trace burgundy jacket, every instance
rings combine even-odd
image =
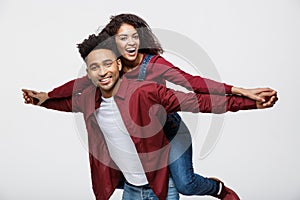
[[[177,67],[172,64],[159,55],[154,55],[151,59],[148,66],[146,75],[145,80],[152,81],[162,84],[166,85],[166,81],[185,87],[187,89],[196,93],[213,94],[221,94],[219,95],[227,94],[231,94],[231,87],[233,86],[218,82],[198,76],[193,76],[181,70]],[[74,94],[82,92],[87,86],[91,85],[91,83],[87,76],[83,76],[83,77],[70,81],[61,86],[56,88],[48,93],[49,97],[68,97]],[[137,79],[139,72],[140,65],[134,70],[126,73],[125,76],[129,79]]]
[[[125,125],[134,143],[138,153],[148,181],[151,187],[160,200],[166,199],[168,186],[168,163],[169,143],[163,132],[162,126],[166,118],[166,113],[171,113],[179,111],[214,113],[223,113],[227,111],[236,111],[256,108],[256,102],[247,98],[231,95],[226,96],[189,93],[185,93],[168,89],[164,85],[146,81],[129,80],[123,77],[119,89],[114,97]],[[52,109],[71,112],[83,112],[88,133],[89,153],[93,190],[97,200],[103,200],[107,199],[111,196],[118,184],[121,174],[118,168],[111,159],[102,133],[93,112],[100,106],[101,100],[101,95],[99,89],[91,85],[78,94],[68,98],[52,98],[43,103],[42,106]]]

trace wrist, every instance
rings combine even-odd
[[[244,95],[244,89],[240,87],[235,87],[234,85],[231,90],[232,94],[239,95]]]
[[[46,100],[50,98],[49,95],[49,93],[46,93]]]

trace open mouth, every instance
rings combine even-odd
[[[126,49],[126,53],[127,52],[130,54],[132,54],[136,52],[136,48],[130,48]]]

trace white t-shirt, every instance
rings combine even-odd
[[[94,113],[96,117],[98,123],[106,141],[109,152],[112,159],[120,169],[128,182],[133,185],[138,186],[144,185],[148,183],[147,179],[136,149],[134,144],[125,126],[118,108],[115,102],[113,97],[109,98],[103,98],[99,108]]]

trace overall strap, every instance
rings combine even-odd
[[[145,80],[146,74],[146,70],[149,62],[154,55],[147,54],[143,60],[141,65],[140,66],[139,74],[138,76],[138,80],[141,81]]]

